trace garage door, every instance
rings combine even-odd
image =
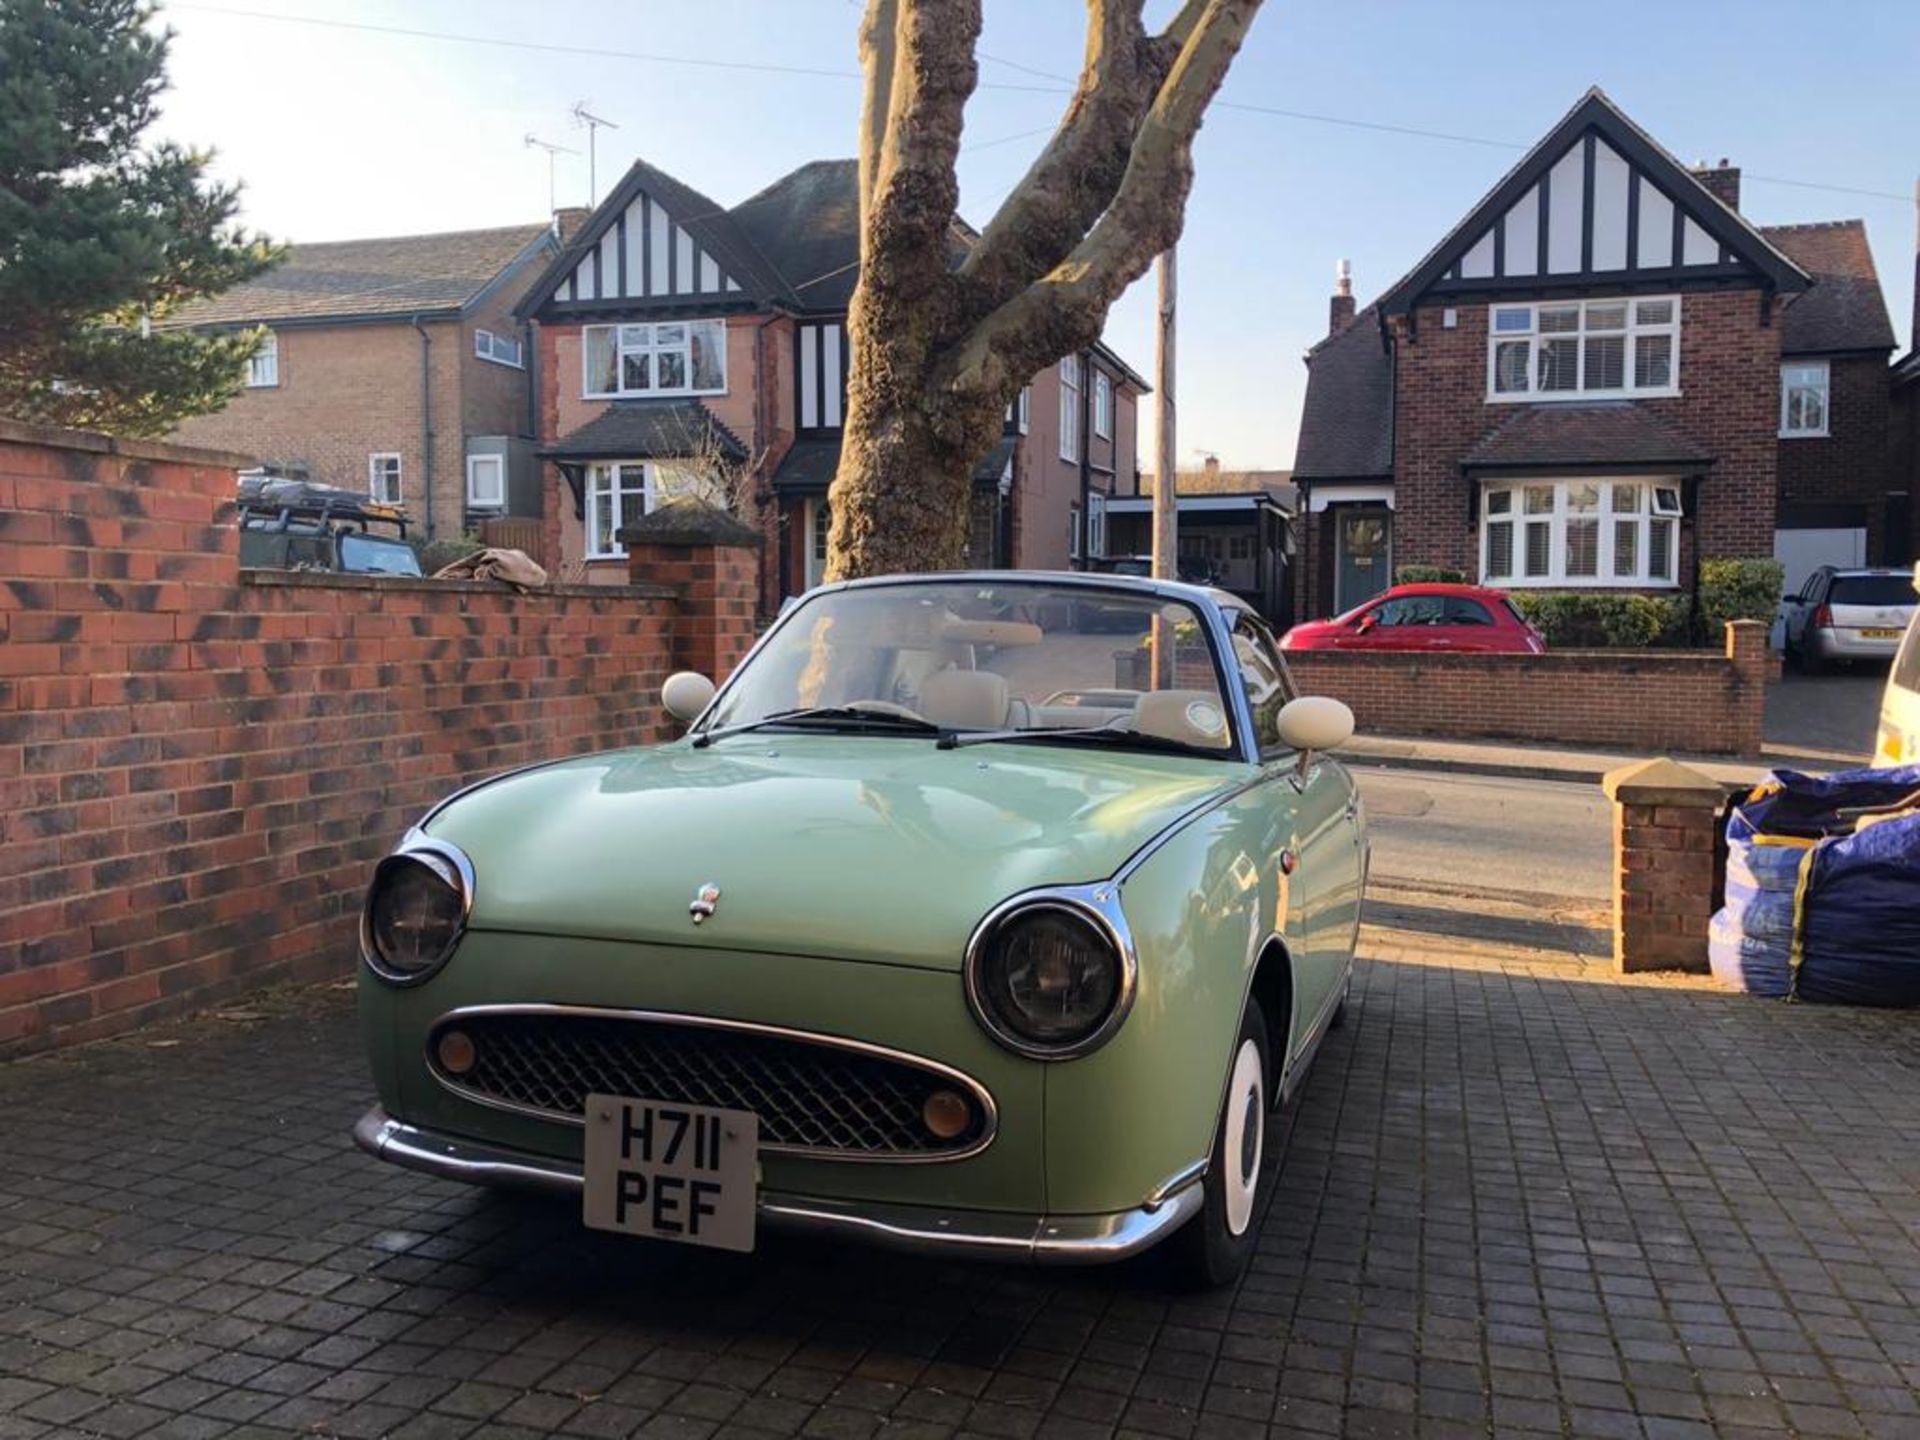
[[[1819,566],[1856,567],[1866,564],[1866,530],[1862,527],[1850,528],[1802,528],[1776,530],[1773,555],[1785,568],[1784,594],[1797,594],[1810,573]]]

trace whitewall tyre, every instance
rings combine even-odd
[[[1183,1281],[1196,1287],[1211,1288],[1230,1284],[1243,1273],[1253,1255],[1261,1206],[1261,1170],[1266,1157],[1268,1119],[1274,1093],[1265,1019],[1256,1001],[1250,999],[1234,1048],[1225,1095],[1203,1188],[1203,1209],[1176,1237]]]

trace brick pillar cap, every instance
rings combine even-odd
[[[1737,619],[1726,622],[1728,629],[1755,630],[1767,631],[1771,628],[1768,622],[1755,619]]]
[[[681,498],[664,502],[640,519],[622,527],[617,538],[625,545],[712,546],[760,547],[765,539],[760,532],[725,510],[699,499]]]
[[[1609,799],[1619,804],[1716,807],[1725,800],[1726,788],[1712,779],[1669,758],[1661,757],[1620,767],[1605,773],[1601,786]]]

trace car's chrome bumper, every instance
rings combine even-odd
[[[1058,1264],[1095,1263],[1121,1259],[1149,1248],[1195,1215],[1202,1205],[1202,1169],[1196,1166],[1174,1178],[1154,1197],[1136,1209],[1100,1215],[1043,1216],[832,1200],[762,1191],[758,1203],[760,1223],[784,1229],[847,1236],[899,1249]],[[362,1149],[390,1163],[451,1179],[577,1196],[583,1183],[580,1165],[432,1132],[398,1121],[376,1104],[353,1126],[353,1138]]]

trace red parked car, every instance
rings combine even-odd
[[[1295,625],[1282,639],[1281,647],[1288,650],[1352,649],[1390,651],[1545,653],[1545,638],[1521,616],[1503,591],[1462,584],[1423,583],[1398,585],[1337,618]]]

